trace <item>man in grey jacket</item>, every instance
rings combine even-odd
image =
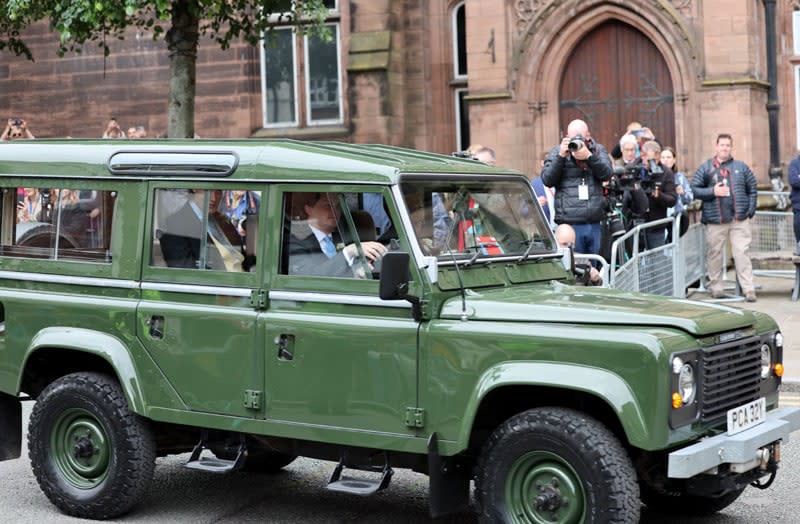
[[[606,204],[603,182],[609,179],[613,172],[611,164],[606,148],[592,140],[587,123],[580,120],[573,120],[568,126],[566,135],[558,146],[552,149],[545,160],[541,178],[544,185],[555,189],[555,210],[554,223],[559,224],[566,223],[572,226],[576,234],[575,251],[586,254],[598,254],[600,250],[601,232],[601,221],[605,218]]]
[[[723,269],[722,248],[729,237],[738,280],[748,302],[756,302],[756,295],[753,282],[752,264],[749,255],[749,248],[751,241],[750,219],[755,215],[757,196],[757,182],[750,168],[743,162],[733,159],[732,154],[732,138],[730,134],[719,134],[716,141],[715,156],[703,163],[697,170],[693,178],[691,185],[695,198],[703,201],[701,222],[705,225],[706,251],[706,262],[709,278],[709,291],[713,298],[723,298],[722,279]]]

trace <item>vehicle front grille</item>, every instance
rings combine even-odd
[[[703,368],[701,421],[712,422],[726,415],[727,410],[742,405],[758,398],[760,393],[760,369],[761,363],[760,340],[757,336],[716,345],[702,350]]]

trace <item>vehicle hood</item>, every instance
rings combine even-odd
[[[754,325],[757,319],[752,312],[726,306],[683,299],[657,296],[611,289],[571,286],[553,281],[548,285],[528,286],[494,289],[466,290],[465,297],[467,320],[537,322],[634,326],[657,326],[679,328],[697,337]],[[459,294],[443,303],[440,317],[444,319],[462,319],[462,299]]]

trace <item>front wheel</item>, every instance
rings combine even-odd
[[[153,436],[147,422],[129,410],[125,397],[117,381],[110,376],[98,373],[73,373],[54,381],[41,393],[32,411],[29,426],[29,453],[33,471],[40,487],[50,501],[66,514],[91,519],[106,519],[118,516],[128,511],[145,493],[153,474],[156,454]]]
[[[615,436],[599,422],[578,411],[562,408],[538,408],[521,413],[509,419],[494,431],[483,448],[476,469],[476,494],[481,522],[500,522],[518,524],[558,523],[563,524],[638,523],[641,507],[635,471],[628,456]]]

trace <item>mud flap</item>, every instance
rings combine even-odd
[[[428,462],[430,485],[429,510],[431,517],[435,518],[469,511],[469,492],[470,472],[469,468],[455,457],[440,457],[438,449],[438,436],[434,431],[428,439]]]
[[[21,454],[22,432],[22,413],[21,402],[18,397],[0,393],[0,461],[19,458]]]

